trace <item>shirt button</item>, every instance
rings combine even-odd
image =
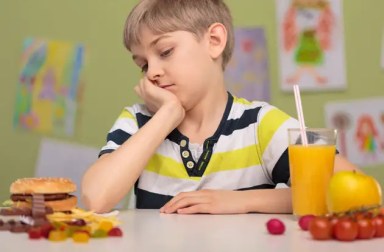
[[[187,141],[185,140],[181,140],[180,142],[180,146],[183,147],[185,147],[187,145]]]
[[[184,158],[188,158],[189,156],[190,155],[188,151],[184,151],[183,150],[182,155]]]
[[[187,168],[192,169],[194,167],[194,163],[192,161],[188,161],[187,164]]]

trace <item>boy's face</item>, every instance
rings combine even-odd
[[[152,83],[173,93],[178,97],[185,108],[193,106],[204,94],[208,85],[210,74],[210,69],[212,69],[213,62],[209,53],[209,42],[206,35],[199,39],[192,33],[184,31],[178,31],[161,34],[155,34],[149,29],[144,26],[139,36],[141,39],[140,44],[133,45],[131,48],[132,55],[135,62],[142,70],[146,76]]]

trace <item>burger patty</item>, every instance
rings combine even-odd
[[[72,196],[66,193],[61,193],[59,194],[43,194],[44,196],[44,200],[47,201],[62,200],[70,197]],[[32,195],[30,194],[12,194],[10,198],[11,198],[12,201],[31,201],[32,199]]]

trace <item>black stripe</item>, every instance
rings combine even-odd
[[[246,188],[237,189],[236,191],[244,191],[248,190],[263,189],[270,189],[275,188],[275,185],[266,184],[263,184],[259,185]]]
[[[114,151],[114,149],[105,149],[107,150],[103,150],[99,153],[98,157],[99,157],[105,154],[110,153]]]
[[[287,183],[290,177],[289,162],[289,160],[288,149],[286,149],[277,162],[272,172],[272,180],[275,184],[280,183]]]
[[[158,194],[150,192],[147,191],[139,188],[137,188],[136,193],[136,208],[139,209],[158,209],[165,205],[167,202],[173,198],[173,196]]]
[[[251,109],[244,111],[244,112],[240,118],[228,120],[226,125],[222,133],[224,135],[228,136],[232,134],[235,130],[238,130],[243,129],[249,126],[249,125],[257,122],[258,114],[261,108],[262,107],[259,107]]]
[[[136,113],[136,117],[139,127],[140,128],[144,126],[151,118],[150,116],[145,115],[141,113]]]
[[[122,145],[131,135],[128,133],[120,129],[118,129],[114,131],[109,133],[107,136],[107,141],[112,141],[118,145]]]

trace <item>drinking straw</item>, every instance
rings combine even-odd
[[[306,146],[308,145],[307,137],[305,131],[305,124],[302,106],[301,101],[299,86],[297,85],[293,85],[295,100],[297,113],[300,126],[300,131],[303,145]]]

